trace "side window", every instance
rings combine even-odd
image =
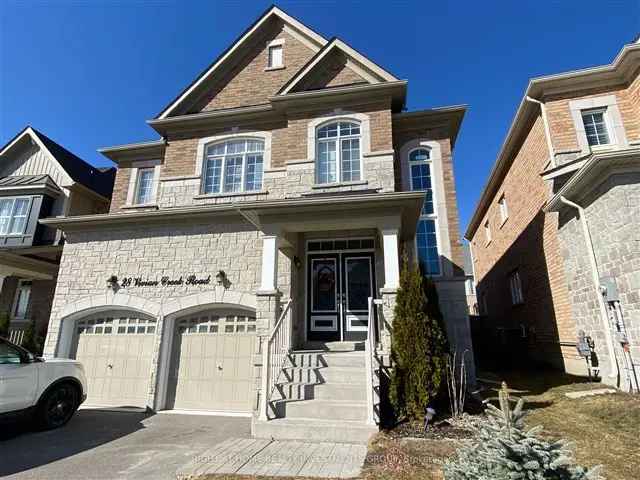
[[[21,363],[21,358],[20,351],[16,348],[5,342],[0,340],[0,364],[17,364]]]
[[[607,113],[606,109],[598,109],[594,110],[583,110],[581,114],[589,147],[608,145],[612,143],[609,130],[607,123]]]
[[[13,317],[17,319],[25,319],[28,313],[32,282],[27,280],[20,280],[17,287],[13,310]]]
[[[155,170],[152,166],[149,168],[142,168],[138,169],[136,184],[135,201],[136,205],[142,205],[151,203],[153,199],[154,174]]]
[[[509,276],[510,291],[512,300],[512,305],[519,305],[524,303],[524,298],[523,294],[521,281],[520,276],[518,270],[514,270]]]

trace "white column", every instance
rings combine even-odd
[[[0,294],[2,291],[3,285],[5,280],[7,276],[5,275],[0,275]]]
[[[265,235],[263,238],[262,263],[261,280],[260,291],[268,292],[277,290],[278,260],[278,237],[274,235]]]
[[[382,229],[384,261],[385,279],[384,289],[395,289],[399,287],[399,275],[400,269],[399,264],[398,229]]]

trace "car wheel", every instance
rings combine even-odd
[[[37,420],[39,427],[46,430],[57,428],[66,424],[71,418],[79,405],[78,398],[78,391],[76,387],[69,383],[63,383],[52,388],[41,400],[38,405],[37,414]]]

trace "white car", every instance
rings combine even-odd
[[[34,418],[38,427],[44,429],[59,428],[69,421],[81,403],[86,399],[87,385],[84,369],[81,363],[70,359],[42,359],[3,338],[0,338],[0,419],[13,418],[22,414],[26,414]]]

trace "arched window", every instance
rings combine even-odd
[[[317,184],[357,181],[361,180],[361,148],[360,139],[361,133],[360,124],[352,121],[337,121],[325,125],[317,129],[317,155],[316,180]]]
[[[409,151],[409,162],[411,185],[412,191],[425,191],[425,198],[416,233],[416,244],[418,257],[424,273],[428,275],[441,275],[441,270],[437,234],[437,219],[434,202],[432,179],[431,149],[420,147]]]
[[[264,140],[250,139],[236,139],[215,143],[206,147],[203,165],[203,193],[227,193],[247,191],[257,191],[262,189],[264,145]]]

